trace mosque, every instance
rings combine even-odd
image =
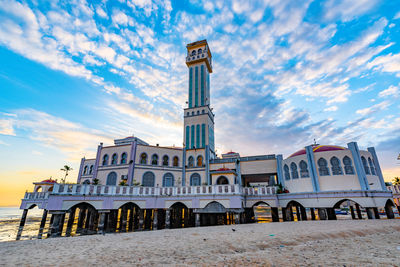
[[[379,162],[374,148],[370,147],[366,150],[360,150],[356,142],[351,142],[344,146],[312,144],[301,149],[284,159],[282,155],[268,154],[242,157],[239,153],[230,152],[217,157],[215,150],[214,125],[214,114],[211,106],[210,75],[213,71],[211,51],[206,40],[187,44],[186,62],[189,77],[187,106],[184,110],[183,127],[183,147],[152,145],[135,136],[115,140],[113,145],[98,144],[96,157],[90,159],[82,158],[76,184],[60,184],[51,179],[35,183],[33,192],[26,193],[21,204],[23,212],[17,239],[21,237],[28,210],[34,207],[44,209],[38,237],[43,239],[43,231],[48,228],[47,237],[65,235],[150,230],[224,224],[249,223],[261,218],[257,213],[257,207],[265,207],[270,221],[316,220],[337,219],[338,214],[345,212],[352,219],[376,219],[382,217],[393,219],[399,208],[400,188],[385,186]]]

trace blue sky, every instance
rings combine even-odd
[[[376,146],[387,180],[400,172],[396,159],[400,146],[400,1],[357,0],[327,1],[149,1],[24,1],[0,0],[0,124],[1,178],[5,183],[5,177],[25,177],[24,182],[47,175],[60,176],[59,167],[67,163],[77,169],[80,157],[93,157],[98,142],[111,143],[113,139],[133,134],[153,144],[181,146],[182,142],[182,110],[185,106],[187,90],[187,68],[184,62],[186,43],[207,38],[213,55],[214,72],[211,77],[212,105],[216,114],[216,140],[218,152],[237,151],[243,155],[281,153],[286,156],[316,140],[322,144],[346,145],[349,141],[358,141],[361,148]]]

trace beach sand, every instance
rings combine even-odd
[[[112,234],[49,239],[43,240],[29,240],[14,242],[0,242],[0,265],[11,266],[52,266],[56,265],[71,266],[128,266],[137,265],[148,266],[171,265],[184,266],[188,265],[207,266],[252,266],[256,265],[265,266],[297,266],[301,265],[322,266],[400,266],[400,220],[330,221],[313,221],[234,225],[164,230],[117,234]]]

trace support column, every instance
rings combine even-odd
[[[385,208],[385,212],[388,219],[394,219],[393,207],[389,205],[386,205]]]
[[[153,211],[153,230],[157,230],[158,228],[158,211],[159,210],[155,209]]]
[[[350,207],[351,216],[353,220],[356,219],[355,212],[354,213],[354,208],[355,207],[351,206]]]
[[[52,215],[54,215],[54,219],[52,224],[51,225],[51,233],[50,231],[51,237],[57,237],[61,236],[61,234],[60,230],[62,230],[62,226],[60,225],[64,223],[63,218],[65,218],[65,212],[57,212]]]
[[[273,222],[279,222],[279,212],[277,207],[271,207],[271,211],[272,219]]]
[[[139,226],[138,230],[141,231],[143,230],[144,218],[144,209],[140,209],[139,214]]]
[[[318,213],[320,221],[321,220],[326,220],[327,218],[326,209],[322,208],[318,208]]]
[[[337,220],[336,213],[335,214],[335,209],[333,208],[328,208],[326,209],[328,216],[328,220]]]
[[[355,206],[356,206],[356,210],[358,218],[358,219],[362,219],[362,216],[359,204],[356,203]]]
[[[28,209],[24,209],[23,212],[20,223],[17,235],[16,240],[20,240],[23,230],[25,224],[28,211]]]
[[[367,215],[368,219],[375,219],[374,212],[373,213],[373,208],[366,208]]]
[[[87,209],[86,215],[86,219],[84,225],[84,227],[82,233],[84,234],[88,234],[89,226],[90,226],[90,222],[91,218],[93,215],[90,209]]]
[[[84,220],[86,216],[86,208],[80,208],[79,213],[78,219],[77,226],[76,234],[78,234],[82,233],[82,231]]]
[[[286,213],[287,211],[287,217],[289,221],[294,221],[293,208],[293,206],[289,206],[291,207],[287,208]]]
[[[54,214],[51,214],[50,222],[49,225],[47,233],[47,238],[49,238],[51,234],[51,229],[54,219]]]
[[[170,209],[166,209],[165,222],[165,227],[166,229],[170,229],[171,228],[170,223]]]
[[[314,208],[310,208],[311,218],[311,220],[316,220],[315,213],[315,212]]]
[[[380,217],[379,212],[377,207],[374,207],[373,210],[375,219],[380,219]]]
[[[43,213],[41,221],[38,235],[38,239],[42,239],[43,232],[46,222],[47,218],[48,210],[45,209],[43,212]]]
[[[65,213],[64,211],[61,215],[60,223],[59,225],[59,229],[57,234],[59,235],[57,236],[62,236],[63,229],[65,220]]]
[[[234,215],[234,220],[235,224],[240,224],[240,214],[236,213]]]
[[[297,221],[301,221],[301,214],[299,206],[296,206],[295,210],[296,208],[296,213]]]
[[[107,213],[103,211],[99,211],[100,218],[99,222],[98,229],[97,233],[100,234],[106,235],[105,234],[105,224]]]
[[[120,223],[119,232],[126,232],[127,222],[127,210],[125,206],[121,209],[121,214]]]
[[[200,227],[201,226],[200,219],[200,213],[195,213],[195,227]]]
[[[132,207],[130,210],[128,222],[128,230],[129,232],[133,231],[134,227],[134,217],[135,207]]]
[[[74,222],[75,216],[76,208],[74,208],[70,211],[68,220],[67,224],[66,235],[66,237],[69,237],[71,235],[72,227]]]
[[[301,218],[303,221],[307,221],[307,215],[306,210],[305,208],[301,206],[300,209]]]
[[[287,221],[288,221],[287,212],[287,208],[282,207],[281,209],[282,211],[282,218],[284,222]]]

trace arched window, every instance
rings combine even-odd
[[[90,184],[90,180],[86,179],[83,183],[84,184]]]
[[[224,176],[221,176],[217,179],[216,184],[220,185],[225,184],[229,184],[229,180]]]
[[[298,179],[299,177],[297,169],[297,166],[293,161],[290,165],[292,179]]]
[[[163,187],[173,187],[174,185],[174,176],[170,173],[166,173],[165,175],[164,173],[163,180]]]
[[[290,176],[288,164],[287,166],[285,163],[284,168],[284,172],[285,180],[290,180]]]
[[[155,177],[154,173],[150,172],[147,172],[143,174],[142,186],[147,187],[154,187],[155,183]]]
[[[317,163],[318,163],[319,171],[319,175],[322,176],[326,176],[330,175],[329,170],[327,166],[328,164],[326,160],[327,159],[321,158],[320,158]]]
[[[192,56],[196,55],[196,50],[193,50],[191,54]]]
[[[202,54],[202,49],[200,49],[202,48],[198,49],[198,54]]]
[[[372,158],[368,158],[368,161],[369,165],[372,175],[376,175],[376,171],[372,160],[370,159]]]
[[[190,186],[200,186],[201,184],[201,178],[199,174],[197,173],[195,173],[191,175],[190,180]]]
[[[168,166],[169,164],[169,158],[166,154],[165,156],[164,154],[162,164],[164,166]]]
[[[342,169],[340,165],[340,162],[338,158],[334,156],[330,160],[331,165],[332,165],[331,169],[332,171],[332,175],[343,175],[343,173]]]
[[[345,156],[343,159],[344,168],[345,172],[345,174],[349,175],[353,175],[354,173],[354,169],[352,165],[352,160],[349,158],[351,157]]]
[[[85,166],[84,169],[83,174],[86,175],[87,174],[88,166]]]
[[[158,155],[157,154],[153,154],[152,159],[152,163],[151,161],[152,165],[158,165]]]
[[[93,165],[90,166],[89,174],[92,174],[93,172]]]
[[[309,173],[307,163],[303,160],[301,160],[299,164],[300,170],[300,176],[301,178],[305,178],[309,177]]]
[[[116,153],[115,152],[112,156],[111,165],[116,165],[117,163],[117,161],[118,157]]]
[[[178,167],[179,165],[179,159],[176,155],[173,159],[173,166]]]
[[[147,154],[146,153],[142,153],[140,156],[140,164],[147,164]]]
[[[194,165],[194,160],[193,156],[190,156],[188,159],[188,165],[189,167],[193,167]]]
[[[127,154],[125,151],[124,154],[123,152],[121,156],[121,160],[120,164],[126,164],[127,162]]]
[[[103,160],[102,165],[104,166],[108,165],[109,156],[106,154],[103,156]]]
[[[115,186],[117,183],[117,176],[116,172],[112,172],[108,174],[106,182],[106,185],[110,185]]]
[[[370,170],[368,166],[366,158],[363,156],[361,158],[364,169],[366,174],[368,175],[370,174]]]
[[[202,167],[203,165],[203,158],[200,154],[197,158],[197,167]]]

